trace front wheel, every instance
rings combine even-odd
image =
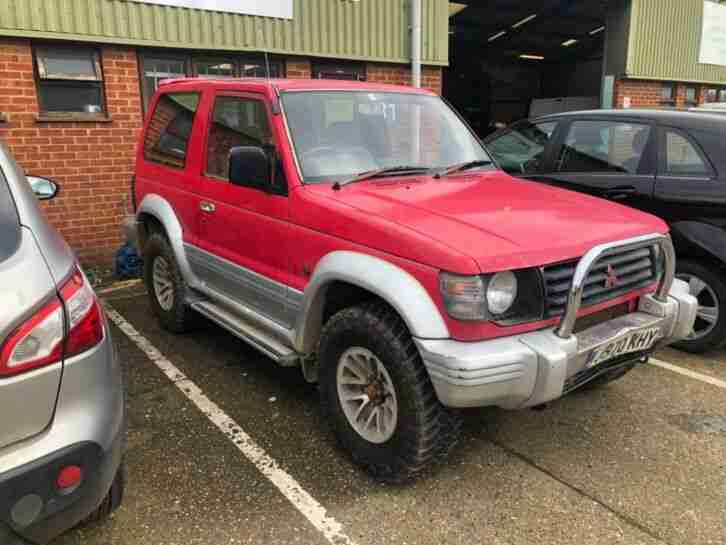
[[[339,443],[351,456],[356,463],[381,480],[399,482],[415,477],[447,453],[455,442],[458,429],[457,416],[449,411],[439,402],[420,356],[404,323],[394,311],[382,302],[374,302],[340,311],[327,323],[322,334],[319,349],[321,403]]]
[[[689,293],[698,300],[697,315],[693,331],[690,336],[674,345],[677,348],[694,353],[702,353],[719,347],[726,342],[726,315],[723,306],[726,301],[726,284],[723,279],[723,272],[705,263],[687,260],[678,261],[676,276],[689,284]]]

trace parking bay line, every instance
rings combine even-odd
[[[317,530],[321,532],[327,541],[334,545],[356,545],[354,541],[344,533],[342,525],[327,514],[326,509],[309,494],[302,487],[294,478],[281,468],[277,462],[270,456],[230,417],[212,401],[147,339],[142,335],[122,316],[105,301],[104,306],[107,316],[177,387],[234,445],[283,495]]]
[[[726,381],[721,380],[716,378],[681,367],[653,358],[649,359],[650,364],[693,379],[725,389],[726,389]]]

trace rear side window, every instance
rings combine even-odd
[[[682,134],[673,130],[665,130],[665,143],[666,173],[672,175],[684,175],[709,176],[711,172],[709,167],[700,153],[693,144]]]
[[[9,257],[14,254],[18,246],[20,239],[20,226],[16,208],[5,179],[0,170],[0,263],[4,261]]]
[[[199,101],[199,93],[169,93],[161,96],[157,104],[146,133],[144,144],[144,153],[146,160],[181,169],[185,166],[188,146]]]

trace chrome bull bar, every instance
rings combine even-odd
[[[656,233],[616,242],[603,244],[593,248],[581,258],[576,268],[568,295],[566,311],[555,333],[561,338],[566,339],[571,337],[579,311],[581,307],[585,283],[591,272],[601,258],[618,252],[634,250],[646,247],[659,246],[663,256],[664,269],[659,281],[655,296],[658,301],[665,302],[672,286],[675,274],[675,251],[670,236]]]

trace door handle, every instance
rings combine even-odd
[[[613,199],[621,199],[629,197],[627,196],[637,195],[638,192],[636,188],[631,186],[626,186],[622,187],[618,187],[610,189],[603,191],[602,196]]]
[[[212,203],[206,201],[202,201],[200,204],[200,210],[206,213],[214,213],[216,209],[216,206]]]

